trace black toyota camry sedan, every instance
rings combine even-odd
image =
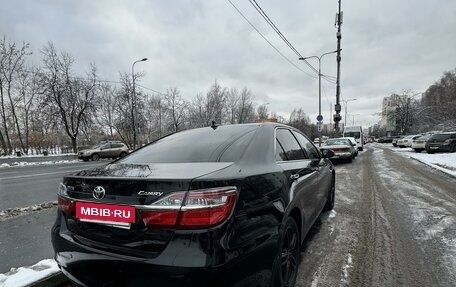
[[[102,167],[81,171],[63,178],[58,191],[58,210],[56,222],[52,229],[52,240],[56,260],[62,271],[73,283],[83,286],[294,286],[299,264],[300,246],[306,234],[321,212],[333,209],[335,194],[335,170],[328,158],[334,154],[328,149],[323,154],[298,130],[281,124],[263,123],[253,124],[218,126],[183,131],[160,139],[120,159]]]

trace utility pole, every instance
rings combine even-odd
[[[335,25],[337,26],[337,35],[336,33],[337,39],[337,70],[336,93],[336,101],[335,108],[336,114],[334,115],[335,129],[336,133],[339,134],[339,122],[341,119],[340,113],[341,109],[340,100],[340,73],[341,51],[341,27],[343,20],[343,12],[341,12],[341,0],[339,0],[338,3],[338,12],[336,15],[336,21]]]
[[[133,150],[137,149],[136,148],[137,138],[137,131],[135,122],[136,106],[136,99],[135,82],[135,78],[134,65],[139,62],[147,61],[147,58],[142,58],[144,59],[138,60],[133,62],[132,67],[132,88],[131,107],[131,117],[133,132]]]
[[[329,131],[332,135],[332,129],[333,131],[332,124],[332,117],[333,119],[332,112],[332,102],[330,102],[330,126]]]

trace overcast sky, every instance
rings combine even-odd
[[[303,73],[284,59],[244,20],[227,0],[99,1],[65,1],[61,0],[45,1],[1,0],[0,19],[0,33],[10,40],[30,43],[34,62],[38,65],[40,58],[39,50],[50,40],[58,50],[66,51],[75,57],[77,70],[82,74],[91,61],[97,64],[100,78],[117,81],[121,72],[131,72],[132,62],[147,56],[148,61],[136,64],[134,69],[145,72],[141,85],[163,92],[170,87],[178,87],[186,99],[190,99],[200,92],[205,93],[215,80],[225,87],[248,87],[256,96],[257,104],[268,104],[271,111],[287,117],[293,108],[302,107],[314,122],[318,112],[318,80],[307,74],[315,75],[278,37],[247,0],[231,0],[237,7],[280,52],[308,74]],[[343,0],[342,5],[344,15],[342,32],[341,92],[343,99],[358,99],[349,103],[348,113],[355,116],[355,123],[365,125],[378,122],[382,98],[392,93],[410,89],[416,92],[423,92],[445,72],[456,68],[456,1],[452,0]],[[334,23],[338,0],[256,0],[259,5],[299,52],[303,56],[319,55],[337,48]],[[330,103],[335,104],[335,85],[323,80],[322,111],[325,123],[329,123]],[[322,59],[322,74],[336,76],[336,55],[328,55]],[[318,62],[311,59],[313,65],[318,68]]]

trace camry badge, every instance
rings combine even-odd
[[[101,186],[96,186],[93,190],[93,197],[96,199],[100,200],[104,198],[106,193],[105,189]]]
[[[162,192],[152,192],[140,191],[139,190],[138,195],[144,195],[148,196],[146,195],[153,196],[160,196],[164,193]]]

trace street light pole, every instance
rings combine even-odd
[[[352,117],[352,126],[354,126],[354,120],[355,116],[361,115],[359,114],[353,114],[351,115]]]
[[[321,120],[316,119],[320,122],[322,121],[321,110],[321,75],[322,77],[321,70],[321,60],[323,57],[323,56],[334,53],[336,53],[340,50],[337,50],[329,52],[320,55],[320,57],[316,56],[304,57],[300,57],[299,60],[304,60],[304,61],[311,58],[315,58],[318,59],[319,65],[318,73],[319,79],[319,113],[318,118],[321,118]],[[321,141],[322,143],[321,136],[321,127],[319,127],[319,147],[321,147]]]
[[[144,59],[138,60],[133,62],[132,67],[132,88],[131,107],[131,117],[133,129],[133,150],[135,150],[136,149],[137,135],[135,120],[135,115],[136,101],[135,84],[135,80],[134,65],[139,62],[146,61],[147,61],[147,58],[142,58]]]
[[[344,124],[344,128],[346,127],[347,123],[347,103],[350,101],[354,101],[358,99],[355,98],[353,99],[343,100],[345,104],[345,115]]]

